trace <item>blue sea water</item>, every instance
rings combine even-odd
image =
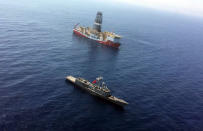
[[[109,130],[113,131],[126,130],[133,131],[137,130],[170,131],[178,130],[185,131],[203,131],[203,23],[203,19],[183,15],[164,12],[138,7],[121,5],[113,3],[108,5],[100,1],[81,1],[77,0],[43,1],[36,0],[28,1],[23,0],[15,1],[10,0],[6,1],[0,0],[0,131],[56,131],[71,131],[92,130],[103,131]],[[73,35],[72,30],[73,26],[78,22],[86,26],[92,26],[97,10],[103,11],[103,30],[113,31],[123,36],[121,43],[120,49],[115,49],[100,45],[92,41]],[[92,81],[98,76],[103,76],[108,86],[112,91],[114,95],[129,102],[128,106],[121,108],[107,102],[94,97],[65,81],[66,75],[80,76]]]

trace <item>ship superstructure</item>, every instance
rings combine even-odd
[[[97,41],[98,43],[114,47],[118,47],[120,46],[120,42],[119,42],[121,38],[122,37],[112,32],[103,32],[101,31],[102,27],[102,12],[97,12],[97,13],[93,26],[93,28],[88,27],[78,26],[80,24],[75,25],[74,29],[73,30],[74,33],[80,36],[84,37]]]
[[[71,76],[67,76],[66,79],[78,86],[87,91],[91,94],[99,97],[109,101],[118,105],[123,106],[128,104],[127,102],[123,100],[111,95],[111,91],[107,88],[106,84],[102,81],[103,77],[99,77],[95,79],[92,83],[87,80],[86,80],[83,78],[76,78]]]

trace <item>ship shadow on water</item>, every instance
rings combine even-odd
[[[82,89],[79,87],[75,85],[67,80],[66,79],[66,84],[69,85],[71,85],[73,89],[77,91],[79,93],[86,94],[84,95],[88,95],[92,98],[90,99],[94,99],[94,100],[97,104],[101,104],[105,106],[106,105],[108,105],[114,108],[115,110],[120,111],[125,111],[124,107],[120,106],[108,101],[97,96],[92,95],[88,93],[88,92],[83,89]],[[94,104],[96,103],[91,103]]]

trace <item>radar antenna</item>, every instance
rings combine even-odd
[[[96,79],[99,87],[101,84],[102,79],[103,81],[103,77],[99,76],[101,77],[97,77]]]

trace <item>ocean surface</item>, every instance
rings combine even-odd
[[[101,1],[93,1],[89,0],[83,1],[75,0],[45,1],[33,0],[28,1],[22,0],[17,1],[5,0],[0,0],[0,131],[102,131],[134,131],[138,130],[147,131],[176,131],[203,131],[203,19],[195,17],[160,11],[156,10],[113,3],[106,4]],[[76,36],[72,32],[73,26],[77,23],[86,26],[92,26],[97,11],[103,11],[103,30],[113,31],[123,36],[120,48],[118,49],[100,45],[92,41]],[[64,80],[67,75],[72,75],[76,77],[82,77],[92,81],[98,76],[102,76],[114,95],[129,102],[128,106],[121,108],[112,104],[92,96],[69,83]]]

